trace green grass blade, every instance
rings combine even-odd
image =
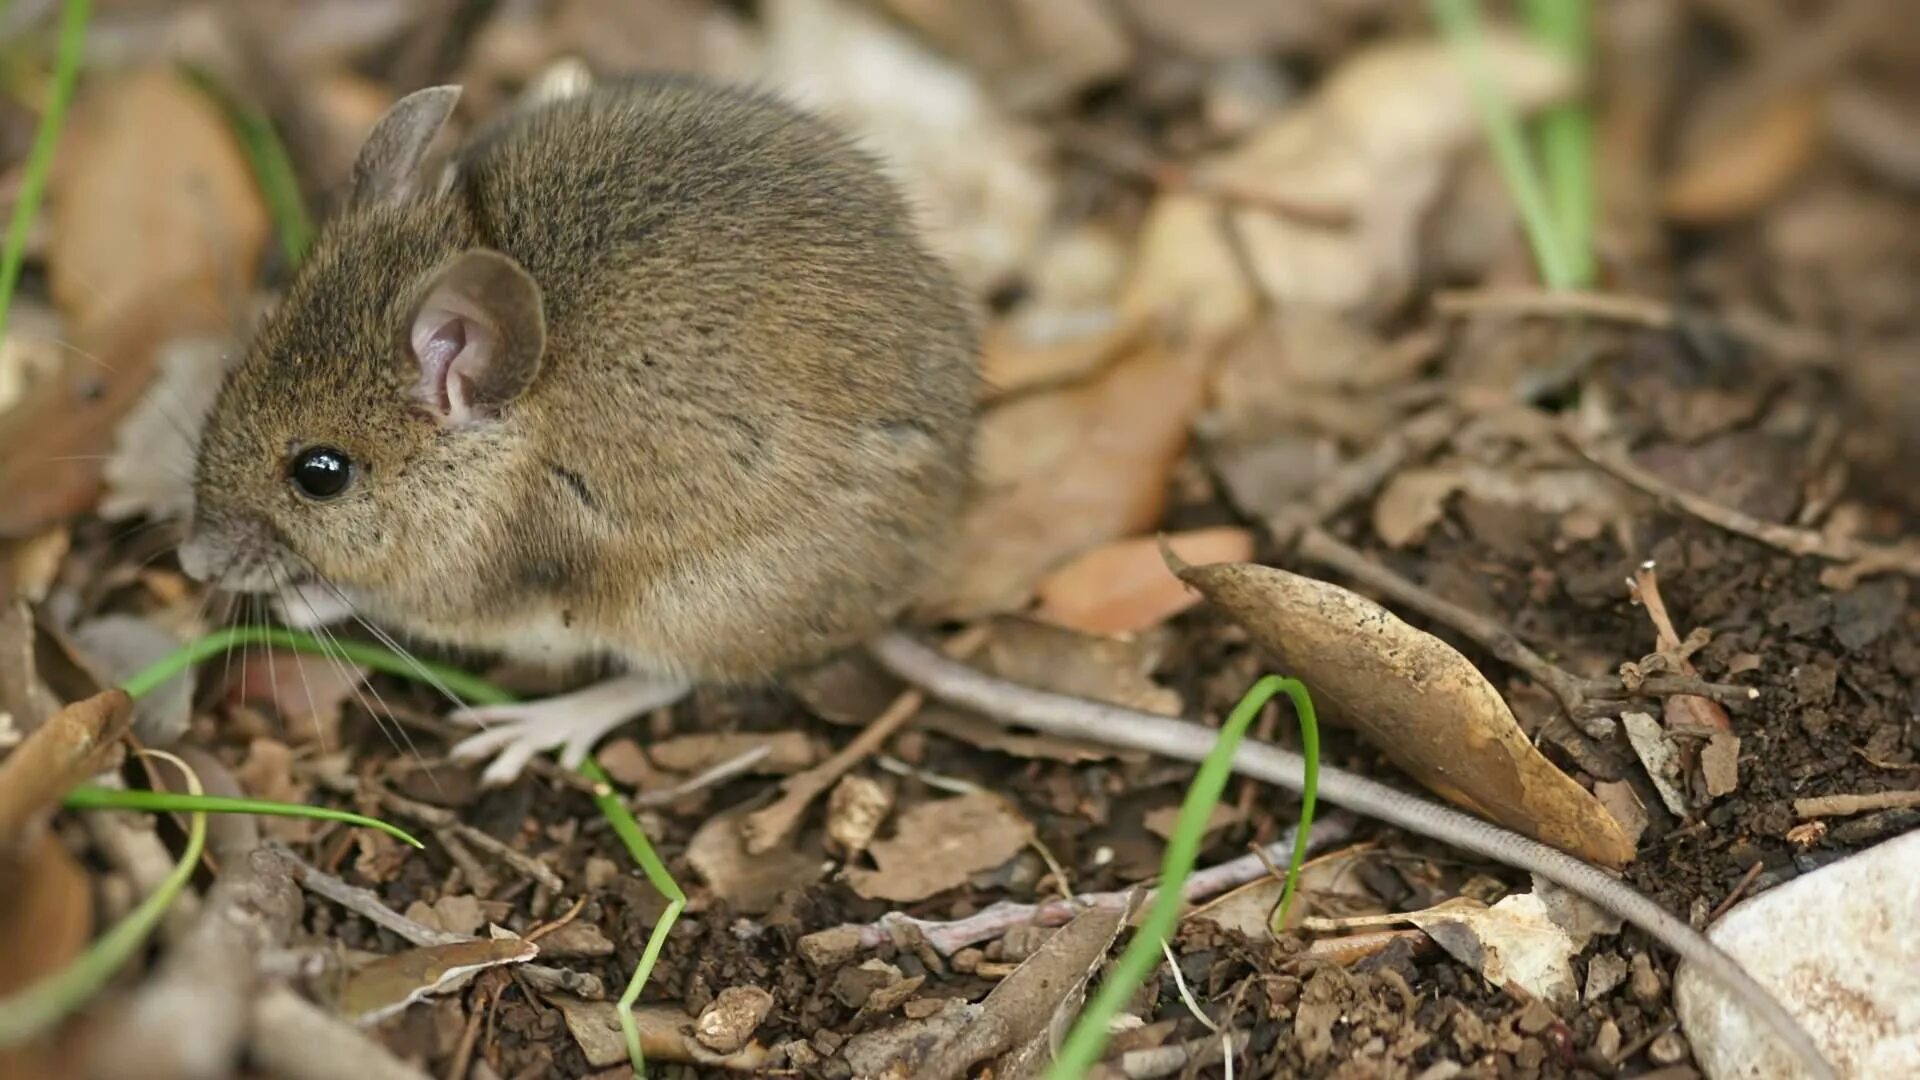
[[[1568,289],[1577,281],[1574,261],[1566,249],[1566,243],[1537,167],[1529,151],[1516,112],[1492,78],[1480,28],[1477,4],[1472,0],[1431,0],[1435,18],[1463,62],[1481,122],[1494,156],[1523,222],[1543,280],[1552,289]]]
[[[1597,212],[1596,170],[1592,113],[1585,102],[1568,102],[1550,108],[1539,122],[1540,152],[1548,195],[1569,258],[1572,288],[1589,288],[1596,278],[1594,235]],[[1588,0],[1527,0],[1525,11],[1528,28],[1541,41],[1557,51],[1576,71],[1587,72],[1591,62],[1591,12]]]
[[[210,634],[174,652],[128,680],[122,687],[136,699],[198,662],[223,654],[231,647],[263,644],[302,652],[341,655],[365,667],[406,678],[435,680],[473,705],[511,704],[513,696],[483,679],[449,666],[412,660],[380,647],[352,641],[326,642],[311,634],[275,628],[230,628]],[[644,1076],[644,1060],[638,1029],[631,1010],[658,959],[667,936],[686,903],[686,897],[652,847],[624,802],[618,797],[610,778],[591,756],[579,768],[594,784],[594,801],[650,881],[670,902],[654,929],[616,1010],[636,1076]]]
[[[62,17],[53,89],[37,128],[18,200],[14,207],[0,259],[0,340],[4,340],[12,296],[21,270],[27,237],[42,200],[55,153],[81,65],[90,10],[90,0],[66,0]]]
[[[1280,901],[1271,923],[1276,934],[1284,928],[1296,895],[1303,866],[1307,856],[1316,801],[1320,758],[1317,717],[1311,697],[1303,684],[1294,679],[1283,679],[1281,689],[1291,698],[1301,731],[1302,753],[1305,764],[1301,803],[1294,843]]]
[[[189,80],[218,104],[234,129],[250,162],[256,180],[275,226],[288,265],[299,264],[311,242],[313,227],[293,168],[283,142],[265,115],[230,92],[205,70],[189,65],[184,70]]]
[[[30,986],[13,997],[0,1002],[0,1046],[12,1046],[45,1031],[86,1002],[105,985],[147,939],[162,916],[188,882],[205,848],[206,815],[195,811],[190,818],[187,841],[179,861],[160,886],[123,919],[93,943],[76,963]],[[198,779],[183,763],[175,762],[186,772],[195,795],[201,791]]]
[[[1223,725],[1212,750],[1202,764],[1184,800],[1162,864],[1161,881],[1152,906],[1115,967],[1073,1027],[1047,1074],[1048,1080],[1079,1080],[1099,1059],[1107,1043],[1110,1022],[1161,960],[1161,946],[1176,926],[1183,903],[1184,884],[1192,873],[1208,822],[1230,776],[1234,754],[1251,721],[1274,695],[1286,691],[1296,703],[1307,700],[1306,689],[1296,680],[1267,675],[1257,682],[1236,706]],[[1295,866],[1304,861],[1306,825],[1303,821],[1294,856]],[[1317,781],[1317,764],[1308,774]]]
[[[208,813],[242,813],[332,821],[381,831],[415,848],[424,848],[423,842],[396,826],[382,820],[332,808],[236,797],[197,795],[158,791],[113,789],[83,784],[69,791],[63,799],[63,806],[72,809],[126,810],[130,811]]]

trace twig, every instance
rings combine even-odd
[[[470,940],[468,936],[454,934],[428,927],[392,910],[369,890],[355,886],[282,852],[296,863],[295,873],[302,887],[313,893],[363,917],[414,945],[423,947],[450,944]]]
[[[316,1007],[286,987],[271,987],[255,1002],[246,1059],[262,1074],[292,1080],[323,1080],[349,1075],[357,1080],[429,1080],[426,1074],[396,1059],[382,1047],[344,1021]]]
[[[1353,213],[1349,207],[1304,201],[1252,187],[1154,155],[1133,145],[1125,145],[1085,126],[1075,126],[1061,130],[1061,145],[1070,153],[1077,154],[1104,171],[1145,182],[1161,192],[1194,194],[1249,209],[1261,210],[1309,226],[1330,229],[1346,228],[1353,223]]]
[[[1822,574],[1821,579],[1829,588],[1846,589],[1865,576],[1891,571],[1920,579],[1920,544],[1879,545],[1848,538],[1828,537],[1816,531],[1768,522],[1676,487],[1626,459],[1623,455],[1606,451],[1576,439],[1571,441],[1576,451],[1601,470],[1668,506],[1724,530],[1776,548],[1796,556],[1811,556],[1842,564]]]
[[[871,923],[838,927],[822,933],[857,935],[857,948],[876,949],[896,941],[896,932],[904,929],[921,937],[941,955],[950,955],[968,946],[998,938],[1015,928],[1029,925],[1047,927],[1064,925],[1079,913],[1090,908],[1125,910],[1135,889],[1086,894],[1034,904],[999,902],[967,918],[950,921],[923,920],[894,911]],[[1266,876],[1271,859],[1290,857],[1295,830],[1291,828],[1281,838],[1257,851],[1190,875],[1183,896],[1189,902],[1198,902]],[[1353,829],[1352,818],[1335,815],[1315,821],[1309,836],[1309,843],[1316,848],[1342,841]],[[1151,895],[1141,901],[1150,904]]]
[[[459,820],[458,816],[447,810],[411,800],[376,786],[373,791],[376,798],[387,810],[416,820],[434,829],[451,831],[473,847],[489,854],[533,880],[555,895],[565,894],[565,884],[555,872],[543,862],[514,848],[479,829]]]
[[[1741,898],[1758,878],[1764,867],[1764,861],[1756,860],[1728,894],[1715,906],[1706,919],[1706,924],[1710,925],[1716,921]]]
[[[1832,795],[1794,800],[1795,813],[1802,818],[1814,818],[1832,816],[1845,816],[1876,810],[1920,807],[1920,790],[1896,790],[1877,793]]]
[[[1571,716],[1585,718],[1595,714],[1596,708],[1617,713],[1618,703],[1636,698],[1654,698],[1691,693],[1724,702],[1748,702],[1758,697],[1758,691],[1744,686],[1710,683],[1696,677],[1650,677],[1631,686],[1618,677],[1580,678],[1543,658],[1497,621],[1443,599],[1315,527],[1300,538],[1299,555],[1329,567],[1464,634],[1500,660],[1516,668],[1555,695]]]
[[[748,854],[761,854],[771,849],[792,832],[812,801],[831,787],[839,778],[875,752],[920,710],[926,698],[919,690],[910,688],[897,695],[886,709],[846,746],[825,761],[786,780],[781,796],[773,803],[746,816],[741,825]],[[974,627],[955,636],[945,649],[950,656],[963,658],[979,648],[986,638],[985,627]]]
[[[1653,562],[1649,561],[1638,566],[1630,582],[1633,598],[1645,609],[1656,631],[1657,655],[1682,676],[1696,676],[1687,645],[1679,636],[1659,590],[1657,571]],[[1731,731],[1731,723],[1726,711],[1719,703],[1700,695],[1683,694],[1670,696],[1666,703],[1668,727],[1686,726]]]
[[[1505,287],[1492,289],[1447,291],[1434,296],[1436,313],[1451,317],[1494,315],[1543,318],[1590,317],[1667,333],[1682,333],[1697,328],[1733,337],[1759,348],[1778,359],[1809,362],[1829,362],[1837,350],[1833,342],[1819,335],[1782,324],[1754,312],[1732,312],[1718,318],[1686,311],[1670,303],[1651,298],[1615,293],[1574,290],[1551,291],[1529,287]]]
[[[690,794],[724,782],[747,771],[771,754],[773,748],[771,743],[762,743],[711,767],[671,787],[636,793],[628,802],[633,809],[653,808],[668,805]]]
[[[1436,406],[1416,415],[1399,428],[1378,441],[1371,449],[1339,467],[1322,481],[1307,498],[1293,502],[1264,521],[1276,544],[1283,550],[1293,547],[1301,534],[1373,492],[1408,461],[1425,458],[1452,437],[1462,423],[1459,413],[1449,405]]]

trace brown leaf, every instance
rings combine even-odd
[[[1157,345],[1150,345],[1086,384],[1011,401],[986,413],[982,423],[978,468],[982,493],[967,516],[960,552],[954,557],[959,576],[931,606],[942,614],[967,617],[1021,606],[1040,577],[1064,560],[1095,545],[1151,528],[1161,517],[1168,478],[1186,445],[1189,426],[1202,401],[1204,364],[1199,353],[1173,353]]]
[[[491,967],[525,962],[540,954],[539,946],[522,938],[510,937],[486,938],[416,948],[380,958],[349,973],[341,987],[338,1003],[339,1012],[361,1024],[372,1024],[397,1013],[413,1002],[449,988],[456,980]]]
[[[768,754],[757,762],[750,771],[756,774],[788,775],[809,768],[822,758],[820,746],[803,731],[796,729],[765,734],[748,733],[700,732],[657,740],[648,747],[648,755],[654,766],[670,772],[689,775],[720,765],[762,746],[770,748]]]
[[[1746,122],[1704,142],[1668,181],[1662,196],[1666,216],[1686,225],[1711,225],[1740,220],[1753,215],[1784,190],[1811,161],[1819,145],[1822,106],[1815,95],[1804,92],[1781,96],[1755,112]]]
[[[869,849],[878,869],[849,868],[846,875],[855,892],[865,898],[904,902],[917,901],[963,884],[972,873],[1000,866],[1033,840],[1033,827],[999,796],[986,791],[916,805],[899,816],[894,836],[872,843]]]
[[[1470,662],[1443,641],[1409,625],[1375,603],[1336,586],[1267,567],[1242,564],[1184,568],[1180,575],[1245,627],[1254,640],[1279,661],[1280,672],[1303,680],[1320,707],[1360,729],[1391,761],[1439,795],[1483,817],[1596,863],[1618,868],[1633,858],[1632,846],[1593,796],[1555,767],[1535,749],[1496,690]]]
[[[885,0],[887,9],[988,78],[1008,104],[1024,110],[1061,105],[1066,97],[1096,81],[1123,73],[1130,55],[1130,40],[1111,9],[1100,0],[983,0],[961,5],[942,0]]]
[[[1035,614],[1042,620],[1093,634],[1130,634],[1150,629],[1199,602],[1199,597],[1168,570],[1160,554],[1158,537],[1138,537],[1111,543],[1086,553],[1045,577],[1035,589],[1039,604]],[[1218,527],[1168,535],[1165,540],[1182,559],[1191,563],[1238,562],[1252,558],[1255,540],[1247,528]]]
[[[94,82],[75,107],[51,215],[52,236],[48,259],[53,297],[80,335],[159,294],[166,294],[172,306],[195,314],[203,331],[222,332],[231,326],[230,306],[252,281],[268,238],[269,218],[242,150],[217,105],[170,68],[155,68]]]
[[[102,755],[125,731],[132,714],[132,699],[116,688],[67,706],[37,728],[0,763],[0,855],[17,847],[29,826],[54,808],[69,789],[100,768]]]
[[[748,854],[741,832],[742,810],[734,809],[711,818],[691,837],[686,852],[687,861],[711,889],[740,915],[757,915],[772,908],[784,890],[806,888],[822,878],[824,855],[817,840],[810,839],[797,843],[790,839],[760,854]]]
[[[0,958],[0,1000],[6,1000],[27,987],[70,966],[80,956],[92,935],[93,897],[87,875],[53,832],[42,832],[22,858],[0,852]],[[0,1075],[53,1078],[79,1075],[58,1044],[43,1039],[0,1048]]]

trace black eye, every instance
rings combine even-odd
[[[353,466],[351,460],[341,451],[327,447],[316,447],[301,451],[294,457],[289,470],[289,477],[296,488],[309,498],[323,500],[334,498],[346,490],[352,480]]]

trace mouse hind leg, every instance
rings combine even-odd
[[[452,714],[453,719],[487,729],[456,743],[449,755],[456,760],[471,761],[492,757],[481,777],[483,785],[504,785],[518,777],[532,757],[544,751],[559,747],[561,764],[576,768],[604,735],[632,718],[683,699],[691,690],[690,682],[656,675],[629,674],[602,681],[579,691],[535,701],[461,709]]]

